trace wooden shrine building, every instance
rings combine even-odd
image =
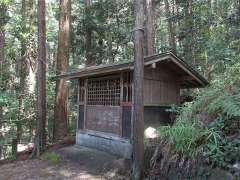
[[[131,117],[132,115],[133,79],[133,71],[134,69],[133,62],[120,63],[122,64],[103,65],[88,67],[70,72],[57,76],[57,78],[72,79],[79,79],[78,98],[78,113],[76,137],[76,143],[80,145],[91,147],[106,151],[130,159],[132,147],[130,141],[132,125]],[[204,87],[208,84],[207,80],[185,62],[181,59],[171,52],[167,52],[161,54],[145,57],[144,62],[144,114],[145,128],[150,127],[157,127],[169,121],[169,114],[164,110],[174,104],[178,105],[180,102],[180,89]]]

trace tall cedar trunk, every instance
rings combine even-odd
[[[2,74],[2,70],[3,66],[2,68],[4,61],[4,53],[5,37],[5,30],[6,18],[5,18],[6,16],[7,8],[5,4],[0,2],[0,18],[1,16],[0,21],[0,75]]]
[[[206,80],[211,81],[211,66],[208,61],[208,53],[206,49],[205,51],[205,65],[204,69],[205,71],[204,76],[208,79]],[[214,13],[213,11],[212,0],[208,0],[208,5],[210,10],[209,13],[208,18],[211,19],[212,19],[213,13]],[[210,24],[208,24],[208,28],[209,36],[210,38],[212,31],[212,25]]]
[[[0,24],[0,75],[2,75],[2,71],[4,60],[4,50],[5,38],[5,34],[4,25],[2,24]],[[3,20],[0,20],[0,23],[2,23],[1,21]],[[1,9],[3,8],[0,8],[1,12],[2,11]]]
[[[186,1],[185,12],[185,25],[188,29],[185,38],[184,47],[184,55],[186,59],[186,60],[190,61],[194,61],[193,62],[191,62],[195,64],[195,60],[192,58],[194,58],[193,53],[194,46],[193,39],[194,39],[193,32],[193,22],[192,5],[192,0],[188,0]]]
[[[66,71],[68,67],[69,57],[69,47],[70,35],[69,37],[70,31],[70,21],[71,1],[69,0],[60,0],[60,11],[59,24],[58,43],[58,47],[56,67],[56,74],[60,74]],[[65,81],[66,80],[61,79],[56,81],[55,97],[54,118],[54,131],[53,133],[54,141],[57,141],[63,139],[67,134],[67,125],[68,113],[67,109],[68,97],[67,87]]]
[[[37,78],[37,125],[36,134],[33,153],[32,155],[40,156],[46,145],[46,132],[45,128],[46,124],[46,46],[46,42],[45,11],[45,0],[38,0],[38,57]]]
[[[35,36],[35,30],[33,27],[35,26],[34,23],[36,19],[35,20],[36,17],[34,13],[35,6],[34,5],[35,0],[29,0],[27,4],[28,10],[27,9],[27,14],[26,16],[28,20],[29,27],[32,27],[28,30],[29,34],[26,44],[27,46],[26,51],[27,71],[27,75],[28,75],[26,80],[28,96],[30,97],[34,97],[35,96],[36,80],[36,56],[36,48],[35,43],[36,45]],[[32,119],[28,124],[29,133],[28,140],[30,142],[32,142],[33,136],[34,125],[34,121]]]
[[[152,0],[144,0],[145,12],[146,19],[145,24],[145,32],[144,36],[145,38],[144,47],[145,55],[153,55],[155,52],[154,42],[155,42],[154,19],[153,4]]]
[[[4,55],[5,39],[5,28],[4,30],[5,22],[5,18],[1,18],[0,21],[0,76],[2,76],[2,73],[4,61]],[[4,4],[0,4],[0,11],[1,17],[5,17],[6,10],[6,6]],[[0,129],[2,128],[3,108],[0,104]],[[0,143],[0,160],[2,156],[2,147]],[[2,140],[2,134],[0,130],[0,140]]]
[[[2,125],[3,115],[3,108],[4,107],[0,106],[0,129],[2,129]],[[0,143],[0,161],[2,157],[2,146]],[[1,131],[0,133],[0,141],[4,140],[3,139],[3,135]]]
[[[176,46],[175,33],[172,21],[170,18],[171,18],[171,13],[168,0],[164,0],[165,5],[165,9],[168,22],[169,36],[169,43],[171,48],[175,53],[176,51]]]
[[[173,32],[175,43],[175,49],[176,47],[175,52],[177,52],[177,46],[178,42],[176,34],[176,30],[177,22],[175,21],[172,22],[173,28]],[[172,16],[174,17],[177,13],[177,5],[175,0],[173,0],[172,11]]]
[[[143,30],[144,22],[144,4],[143,0],[134,0],[134,14],[135,18],[134,39],[134,88],[133,111],[133,175],[135,180],[139,180],[142,179],[143,175],[144,165],[144,145],[143,141],[144,135],[144,116],[143,93],[143,89],[144,67],[144,49],[143,45],[144,41],[144,28]]]
[[[90,66],[94,64],[94,61],[92,55],[92,31],[88,24],[86,24],[85,41],[86,58],[86,66]],[[84,0],[85,6],[85,13],[87,18],[89,18],[90,12],[91,0]]]

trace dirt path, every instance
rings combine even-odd
[[[60,161],[55,165],[49,165],[48,161],[40,159],[28,160],[22,161],[18,161],[14,163],[7,164],[0,166],[0,180],[63,180],[67,179],[76,180],[100,180],[107,179],[106,174],[110,175],[118,170],[122,168],[126,168],[126,164],[123,164],[121,160],[116,157],[103,152],[87,148],[81,147],[72,146],[58,149],[56,153],[60,155]],[[126,178],[120,178],[125,180]]]

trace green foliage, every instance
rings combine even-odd
[[[227,125],[224,119],[221,116],[211,123],[206,131],[206,141],[208,142],[204,148],[204,156],[209,163],[216,166],[227,168],[229,164],[233,164],[235,162],[240,160],[240,137],[232,138],[231,136],[227,136],[228,132],[230,128]]]
[[[44,154],[42,155],[44,156],[42,156],[44,160],[49,161],[47,162],[51,165],[57,165],[59,163],[60,159],[60,155],[54,152],[48,152]]]
[[[162,127],[158,130],[162,138],[168,141],[173,151],[195,158],[199,156],[204,157],[205,161],[211,165],[221,167],[228,169],[231,164],[240,160],[240,133],[239,129],[240,119],[240,85],[239,81],[240,73],[239,63],[237,63],[233,66],[229,66],[223,74],[215,77],[210,87],[200,91],[198,97],[191,103],[186,104],[184,107],[180,108],[176,122],[172,127],[168,126]]]
[[[54,106],[55,90],[54,92],[55,88],[55,82],[50,80],[48,77],[46,84],[46,87],[47,91],[46,89],[47,95],[46,93],[47,99],[48,116],[48,119],[47,130],[48,134],[49,142],[53,142],[53,129],[54,113]]]
[[[133,26],[132,5],[132,1],[126,0],[119,0],[115,1],[109,0],[102,1],[98,1],[92,2],[92,4],[86,11],[83,3],[75,2],[72,3],[73,7],[72,12],[72,19],[75,21],[72,24],[72,33],[71,42],[73,57],[73,62],[77,64],[84,62],[85,52],[84,40],[85,38],[84,36],[87,29],[90,29],[92,32],[92,54],[97,64],[106,63],[118,62],[131,60],[133,56],[133,51],[132,36],[131,31]]]
[[[197,142],[197,141],[201,136],[200,134],[202,133],[199,128],[196,127],[195,123],[193,123],[189,121],[183,121],[180,119],[178,119],[174,125],[175,126],[163,126],[159,128],[159,130],[161,138],[166,139],[167,139],[169,144],[174,144],[174,150],[178,152],[183,154],[187,154],[188,156],[195,157],[201,152],[202,152],[202,148],[199,148]]]

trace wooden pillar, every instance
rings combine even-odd
[[[84,93],[85,91],[84,96],[84,128],[82,129],[86,129],[87,114],[87,105],[88,91],[88,78],[86,78],[84,82],[84,86],[85,90]]]
[[[80,78],[78,81],[77,94],[77,119],[76,124],[77,122],[76,127],[77,131],[79,128],[78,124],[79,126],[79,116],[80,106],[79,108],[80,104],[80,80],[81,82]]]
[[[124,86],[123,81],[123,77],[124,73],[122,72],[121,72],[120,77],[120,86],[121,90],[120,91],[120,105],[122,105],[123,99],[123,86]]]
[[[119,135],[120,133],[122,138],[123,136],[123,129],[122,131],[123,125],[123,85],[124,87],[123,81],[123,77],[124,73],[122,71],[120,74],[120,100],[121,114],[121,123],[120,128],[121,126],[120,131]]]

